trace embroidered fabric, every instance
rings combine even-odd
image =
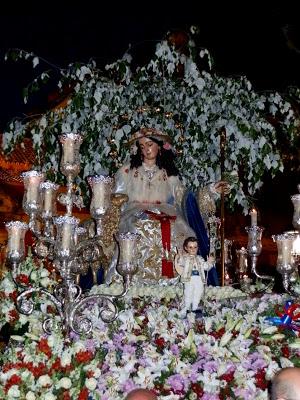
[[[120,169],[116,175],[116,187],[115,191],[118,193],[126,193],[130,199],[124,206],[121,214],[119,232],[132,232],[140,234],[140,239],[138,245],[138,271],[134,278],[137,281],[147,282],[165,280],[162,274],[162,260],[166,258],[166,248],[168,252],[168,259],[174,259],[177,248],[182,248],[184,239],[190,236],[194,236],[194,232],[185,221],[181,213],[180,203],[182,198],[177,195],[183,193],[183,187],[178,177],[174,176],[168,177],[164,169],[160,169],[156,166],[151,170],[150,181],[151,185],[149,185],[149,176],[143,165],[136,169],[130,169],[128,164]],[[162,237],[161,225],[160,221],[150,217],[150,212],[158,214],[165,214],[171,217],[177,217],[170,219],[171,231],[170,246],[163,246]],[[107,283],[120,278],[117,272],[117,255],[115,255],[109,269],[106,278]],[[175,278],[169,280],[177,279],[177,274],[174,269]]]

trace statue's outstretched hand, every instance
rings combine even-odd
[[[229,183],[221,180],[216,183],[215,182],[214,189],[215,191],[220,194],[223,192],[225,194],[229,194],[231,190],[231,187]]]

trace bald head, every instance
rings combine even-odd
[[[280,370],[274,377],[272,381],[271,400],[300,400],[300,368],[292,367],[288,367],[290,368],[285,368]]]
[[[136,390],[132,390],[126,397],[125,400],[157,400],[157,398],[150,390],[146,389],[134,389]]]

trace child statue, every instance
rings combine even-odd
[[[203,257],[197,254],[198,250],[198,240],[194,237],[188,237],[183,244],[184,254],[181,250],[175,257],[175,268],[177,272],[181,277],[181,281],[184,285],[184,307],[182,311],[182,317],[185,317],[187,312],[189,312],[191,307],[193,312],[197,312],[200,301],[204,294],[204,289],[206,282],[205,274],[204,271],[209,271],[214,265],[215,259],[211,255],[206,262]]]

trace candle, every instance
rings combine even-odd
[[[28,228],[28,224],[18,221],[11,221],[5,224],[5,225],[8,232],[8,247],[7,245],[8,254],[17,252],[18,253],[23,252],[24,250],[24,240],[25,234]]]
[[[51,188],[47,189],[45,189],[44,194],[44,210],[47,214],[48,213],[52,212],[52,206],[53,202],[52,201],[53,197],[53,193]]]
[[[67,163],[72,164],[74,163],[74,140],[67,138],[63,144],[63,163]]]
[[[292,251],[294,255],[299,256],[300,254],[300,235],[297,235],[297,236],[293,243],[293,249]]]
[[[21,240],[21,236],[22,230],[18,227],[15,226],[11,228],[10,236],[8,242],[8,251],[10,252],[14,252],[14,251],[18,252],[20,250]]]
[[[38,191],[41,180],[42,179],[38,176],[30,176],[28,180],[27,197],[27,203],[36,203],[38,199],[39,191]]]
[[[251,225],[252,227],[257,226],[257,212],[254,208],[250,210],[251,221]]]
[[[132,261],[135,244],[135,241],[133,240],[127,239],[121,241],[121,259],[123,263],[129,263]]]
[[[62,233],[62,249],[64,249],[69,250],[70,248],[72,233],[72,224],[66,222],[63,224]]]
[[[283,265],[287,265],[291,263],[292,250],[293,246],[293,242],[292,238],[286,238],[281,240],[281,260]]]
[[[93,188],[94,202],[94,206],[96,209],[99,208],[104,208],[106,204],[106,189],[105,191],[107,184],[106,186],[104,182],[97,182],[99,183],[94,183]]]

